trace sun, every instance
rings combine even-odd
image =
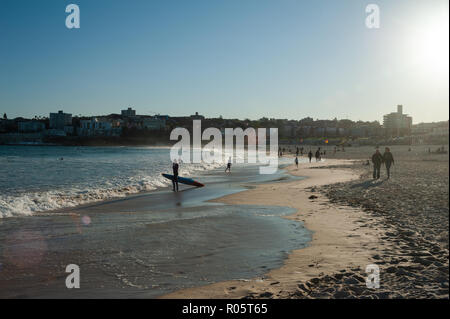
[[[412,65],[424,76],[439,77],[437,78],[448,77],[449,61],[449,21],[448,12],[442,12],[442,11],[432,16],[430,16],[411,28],[410,39],[411,44],[409,49]]]

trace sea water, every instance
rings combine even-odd
[[[0,146],[0,218],[8,217],[27,216],[40,212],[75,206],[86,203],[124,196],[145,191],[149,191],[168,186],[171,182],[161,176],[161,172],[171,173],[171,165],[168,148],[142,147],[70,147],[48,146]],[[202,163],[200,164],[182,164],[180,170],[180,176],[190,176],[195,172],[204,171],[224,165],[220,163],[212,164]]]

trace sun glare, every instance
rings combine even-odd
[[[438,14],[422,22],[411,30],[410,39],[411,43],[410,56],[413,64],[423,76],[442,77],[448,77],[449,59],[449,21],[448,12]]]

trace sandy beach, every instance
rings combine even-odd
[[[396,162],[389,181],[383,168],[381,179],[372,180],[372,165],[365,165],[375,147],[353,147],[334,153],[328,149],[324,161],[309,163],[303,157],[297,169],[293,164],[273,175],[259,175],[257,167],[234,167],[232,173],[227,175],[220,169],[205,172],[200,178],[209,186],[199,189],[185,187],[179,194],[166,189],[44,213],[29,217],[0,220],[0,241],[3,245],[0,261],[0,298],[166,298],[185,299],[328,298],[332,299],[351,298],[448,298],[448,154],[428,153],[428,147],[391,147]],[[76,291],[65,288],[65,267],[73,262],[82,268],[82,288]],[[377,265],[380,270],[380,288],[367,288],[367,265]],[[287,154],[283,162],[292,163],[292,156]]]
[[[373,151],[373,147],[365,147],[334,154],[323,163],[301,164],[299,168],[289,167],[289,172],[294,175],[306,176],[307,179],[280,184],[263,184],[254,189],[220,198],[216,201],[231,204],[286,205],[297,209],[297,213],[288,217],[293,220],[303,221],[308,229],[314,232],[310,246],[293,252],[282,267],[271,271],[264,276],[247,280],[222,282],[206,286],[183,290],[164,296],[164,298],[378,298],[448,298],[448,155],[427,154],[427,148],[421,147],[412,152],[406,147],[392,148],[397,157],[396,171],[391,179],[372,181],[370,169],[363,165]],[[366,268],[371,263],[380,267],[380,289],[370,289],[365,286]]]

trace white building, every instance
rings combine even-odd
[[[121,128],[113,128],[112,123],[108,121],[102,120],[94,117],[89,120],[81,120],[80,123],[81,127],[79,127],[77,131],[79,136],[120,136],[121,132]]]

